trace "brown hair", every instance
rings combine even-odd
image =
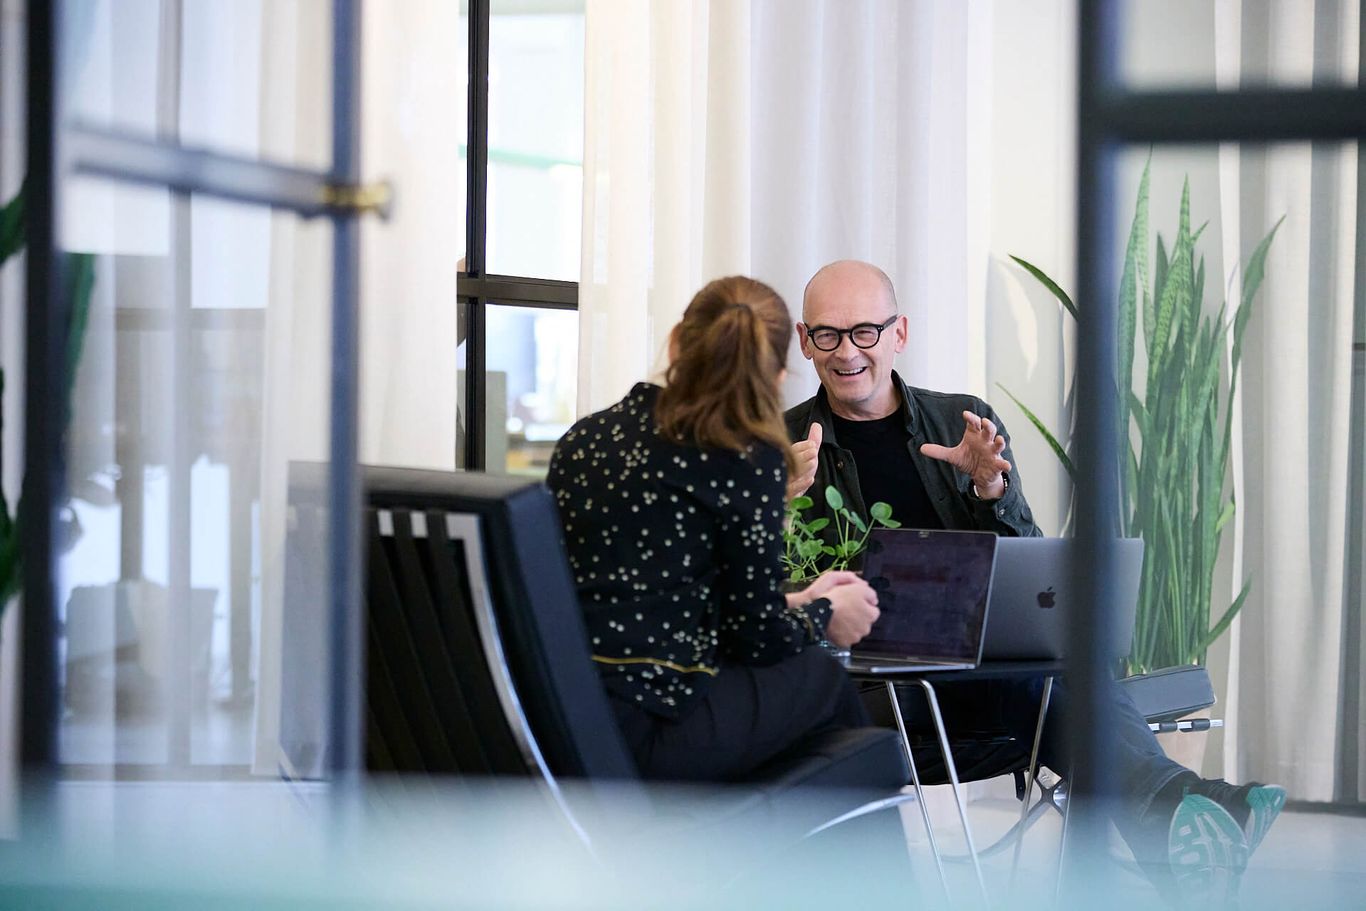
[[[769,285],[740,275],[713,280],[695,295],[674,332],[675,356],[667,372],[667,384],[658,397],[655,409],[656,422],[661,435],[701,446],[745,452],[754,442],[769,443],[783,453],[789,474],[794,468],[782,414],[778,377],[783,368],[794,327],[784,300]]]

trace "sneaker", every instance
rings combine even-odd
[[[1233,786],[1220,779],[1200,780],[1188,787],[1187,792],[1207,797],[1220,805],[1230,814],[1243,830],[1249,855],[1258,847],[1284,806],[1286,795],[1285,789],[1277,785],[1266,785],[1254,782],[1240,786]]]
[[[1229,908],[1235,906],[1240,877],[1246,867],[1249,853],[1248,842],[1243,829],[1224,807],[1209,798],[1196,794],[1187,794],[1180,802],[1171,820],[1168,835],[1168,858],[1175,895],[1179,906],[1187,908]]]
[[[1245,798],[1250,810],[1249,816],[1244,826],[1249,855],[1258,847],[1284,806],[1286,799],[1285,789],[1276,785],[1252,785]]]

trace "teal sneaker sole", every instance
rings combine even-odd
[[[1168,839],[1168,859],[1179,904],[1183,907],[1195,908],[1228,907],[1235,902],[1241,874],[1246,867],[1249,853],[1245,832],[1227,811],[1217,803],[1200,795],[1189,794],[1182,799],[1170,823]]]

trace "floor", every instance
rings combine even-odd
[[[866,852],[864,840],[800,843],[817,856],[810,867],[783,861],[757,882],[763,902],[728,887],[697,902],[700,893],[663,901],[658,884],[671,875],[695,890],[714,890],[716,884],[686,872],[722,855],[722,869],[746,868],[748,852],[773,857],[753,831],[708,830],[705,842],[678,826],[678,836],[661,837],[657,813],[645,828],[635,864],[610,872],[562,823],[547,825],[546,793],[533,787],[461,788],[411,781],[370,788],[360,818],[324,786],[265,782],[68,782],[59,786],[52,838],[32,838],[33,858],[0,852],[0,907],[51,906],[71,897],[74,882],[99,894],[165,898],[214,896],[220,907],[593,908],[599,911],[642,907],[785,908],[878,907],[1052,909],[1061,817],[1049,810],[1028,833],[1014,877],[1009,846],[983,861],[990,902],[980,901],[949,788],[930,788],[926,802],[945,862],[950,899],[943,898],[918,803],[900,807],[911,875],[856,883],[839,878],[841,869],[855,869],[839,851]],[[1243,878],[1240,907],[1246,911],[1366,908],[1366,816],[1286,811],[1278,820]],[[977,845],[984,850],[1014,824],[1020,810],[1009,778],[973,785],[969,813]],[[1103,901],[1065,902],[1060,907],[1114,911],[1172,907],[1138,874],[1107,863]],[[339,836],[363,820],[358,836]],[[641,905],[643,893],[662,899]]]
[[[1366,815],[1283,811],[1243,875],[1238,906],[1245,911],[1256,909],[1366,908]],[[1046,906],[1054,893],[1061,828],[1061,816],[1050,810],[1030,828],[1021,851],[1019,872],[1012,878],[1013,843],[981,862],[993,906]],[[961,826],[949,787],[929,787],[926,802],[941,853],[954,857],[944,864],[953,908],[978,906],[975,878],[967,861]],[[1019,819],[1020,805],[1014,797],[1012,780],[1006,778],[974,784],[968,810],[975,843],[983,854]],[[1111,831],[1110,853],[1117,859],[1111,880],[1117,907],[1167,907],[1154,887],[1124,862],[1129,856],[1117,834]],[[913,803],[901,808],[912,867],[918,881],[935,882],[937,875],[919,806]]]

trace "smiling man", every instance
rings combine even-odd
[[[822,268],[809,282],[803,298],[803,319],[797,326],[802,352],[814,365],[822,385],[816,396],[788,411],[785,415],[799,468],[788,484],[789,496],[834,483],[854,510],[867,516],[867,502],[888,501],[896,518],[908,527],[978,529],[1013,536],[1041,536],[1022,491],[1002,424],[991,407],[977,397],[939,392],[907,386],[892,368],[896,355],[906,346],[907,318],[899,314],[893,286],[881,269],[863,262],[839,261]],[[816,508],[824,508],[824,498],[817,496]]]
[[[881,269],[864,262],[839,261],[823,267],[807,284],[798,331],[803,355],[812,361],[822,384],[816,395],[786,412],[785,418],[798,468],[787,484],[789,498],[813,488],[815,516],[830,515],[823,492],[827,485],[837,488],[847,506],[868,517],[868,503],[890,503],[894,517],[908,528],[983,530],[1006,536],[1041,536],[1025,497],[1004,426],[989,405],[975,396],[937,392],[905,385],[892,366],[907,341],[907,319],[899,313],[892,283]],[[1118,685],[1112,685],[1111,699],[1119,741],[1112,750],[1123,802],[1113,821],[1139,860],[1171,899],[1205,905],[1236,894],[1238,875],[1285,802],[1283,788],[1254,784],[1235,787],[1221,780],[1205,780],[1167,758],[1133,703]],[[1004,730],[1015,742],[959,757],[959,771],[970,781],[1020,766],[1033,738],[1041,681],[1000,680],[939,685],[940,706],[950,730]],[[1067,691],[1060,683],[1054,687],[1039,762],[1057,772],[1068,768],[1058,719],[1066,713]],[[936,748],[915,754],[924,780],[947,780]],[[912,724],[928,729],[924,700],[919,697],[902,699],[902,711]],[[879,685],[865,697],[871,715],[891,724],[884,688]]]

